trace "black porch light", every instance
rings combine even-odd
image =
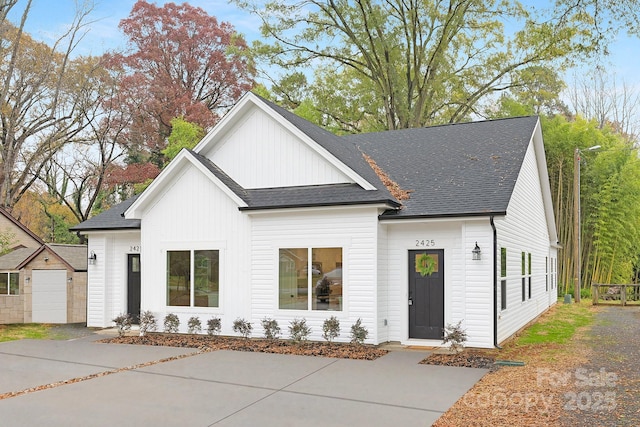
[[[481,250],[476,241],[474,249],[472,251],[472,259],[475,260],[481,260]]]
[[[90,265],[95,265],[97,258],[97,256],[94,251],[91,251],[88,258],[88,261]]]

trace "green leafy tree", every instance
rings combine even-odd
[[[191,123],[179,117],[171,120],[171,133],[168,138],[168,143],[166,148],[161,152],[170,160],[175,158],[182,148],[192,149],[201,140],[204,135],[204,131],[202,127],[195,123]]]
[[[573,285],[574,263],[578,258],[574,251],[573,221],[575,213],[573,207],[574,189],[574,150],[600,145],[601,149],[596,152],[586,152],[582,154],[580,195],[581,199],[582,227],[581,269],[583,287],[588,288],[592,282],[611,283],[627,283],[632,281],[634,276],[634,264],[638,259],[637,243],[640,230],[640,163],[636,149],[608,126],[602,127],[594,120],[590,121],[580,118],[570,121],[562,116],[557,115],[551,118],[541,118],[555,214],[559,237],[559,242],[563,249],[559,254],[559,282],[563,292],[569,291]]]
[[[638,30],[638,0],[608,1],[591,0],[583,1],[560,0],[545,9],[515,1],[455,0],[448,2],[435,2],[424,0],[313,0],[297,2],[235,0],[239,5],[259,15],[263,21],[262,32],[272,43],[257,42],[254,46],[263,58],[291,73],[299,72],[302,67],[317,70],[316,80],[309,85],[312,91],[302,91],[296,86],[293,97],[300,93],[313,95],[312,102],[322,114],[345,132],[359,132],[381,122],[387,130],[466,120],[480,111],[483,102],[511,88],[534,88],[538,79],[546,80],[549,76],[533,72],[540,66],[562,71],[574,63],[601,52],[620,27]],[[619,18],[630,22],[607,21],[607,12]]]

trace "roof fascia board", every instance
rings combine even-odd
[[[206,176],[217,186],[230,198],[241,208],[248,207],[247,203],[241,198],[225,184],[218,177],[199,161],[187,150],[183,149],[186,153],[191,163]]]
[[[124,213],[125,219],[141,219],[143,210],[152,199],[155,194],[165,188],[171,183],[172,176],[184,167],[191,165],[194,166],[206,176],[236,203],[242,208],[247,204],[231,190],[210,171],[196,159],[193,156],[188,150],[182,149],[176,157],[161,173],[141,195]]]
[[[364,189],[370,191],[378,189],[350,168],[318,143],[312,139],[278,113],[272,109],[261,100],[252,94],[255,103],[259,104],[264,112],[277,121],[309,147],[343,173]]]
[[[350,209],[352,210],[357,209],[389,209],[389,205],[377,202],[368,204],[364,203],[339,205],[334,204],[330,205],[304,206],[287,208],[285,207],[263,208],[249,209],[241,209],[242,212],[253,216],[262,215],[303,212],[322,211],[330,211]]]
[[[540,180],[540,184],[544,203],[544,207],[550,242],[557,242],[558,238],[554,212],[553,211],[553,203],[551,194],[550,183],[544,148],[540,119],[538,118],[532,137],[531,143],[533,144]]]
[[[199,154],[204,151],[208,151],[212,145],[215,145],[220,135],[226,133],[228,127],[238,122],[251,107],[253,105],[260,109],[285,128],[340,171],[359,185],[366,190],[378,190],[374,186],[319,144],[314,141],[281,115],[265,104],[258,96],[248,91],[240,100],[221,120],[194,148],[193,151]]]
[[[35,240],[38,244],[43,245],[46,243],[43,240],[27,227],[14,217],[7,211],[4,208],[0,207],[0,213],[4,216],[15,225]]]
[[[219,135],[226,133],[228,127],[239,121],[249,109],[249,105],[250,97],[257,98],[251,92],[247,92],[241,98],[220,120],[193,149],[193,151],[199,154],[207,149],[211,144],[215,145],[215,141],[217,140]]]
[[[412,223],[435,222],[447,222],[464,220],[465,221],[489,221],[492,216],[506,216],[506,212],[501,212],[497,213],[493,213],[488,215],[486,213],[478,214],[461,215],[457,214],[447,215],[421,216],[415,216],[400,218],[387,218],[383,215],[379,215],[379,220],[387,224],[401,224]]]
[[[141,219],[142,210],[152,198],[154,194],[164,188],[166,184],[168,184],[172,175],[175,170],[179,170],[183,163],[189,161],[186,157],[186,150],[182,149],[178,154],[160,174],[151,183],[135,201],[124,213],[124,217],[127,219]]]
[[[43,244],[39,249],[34,252],[17,266],[17,269],[20,270],[22,269],[30,262],[43,252],[46,251],[62,263],[67,266],[67,268],[73,271],[78,271],[73,267],[65,260],[52,249],[45,244]]]
[[[139,232],[141,228],[140,226],[136,227],[132,227],[126,228],[128,227],[112,228],[90,228],[86,229],[76,230],[75,231],[83,235],[95,234],[110,233],[118,233],[118,234],[129,231],[130,232]]]

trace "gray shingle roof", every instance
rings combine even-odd
[[[190,150],[191,154],[248,205],[240,210],[252,210],[299,207],[365,204],[379,203],[394,206],[400,206],[382,183],[375,183],[380,190],[365,190],[357,184],[341,184],[319,185],[259,189],[244,189],[209,159]],[[361,153],[356,150],[357,154],[364,160]],[[371,169],[367,163],[367,168]]]
[[[527,149],[532,137],[538,117],[526,117],[467,123],[346,136],[344,140],[355,144],[375,161],[402,189],[412,191],[409,200],[403,201],[403,210],[385,213],[382,218],[457,216],[500,214],[505,213]]]
[[[45,245],[48,247],[64,260],[77,271],[86,271],[88,262],[88,254],[86,245],[81,245],[59,244],[49,243]]]
[[[14,270],[21,269],[26,263],[30,262],[31,258],[41,253],[47,249],[54,253],[76,271],[86,271],[88,262],[86,245],[70,245],[62,244],[48,243],[38,248],[19,248],[0,257],[0,270]]]
[[[124,218],[123,214],[140,195],[136,195],[93,217],[71,228],[70,231],[93,231],[109,229],[115,230],[140,229],[140,219],[128,219]]]
[[[0,256],[0,270],[17,270],[18,266],[26,259],[34,253],[40,249],[38,248],[19,248],[8,253],[4,255]]]
[[[190,154],[210,171],[248,205],[241,210],[380,203],[395,207],[399,204],[364,158],[362,152],[371,157],[383,171],[403,189],[411,191],[410,199],[403,201],[403,209],[387,211],[381,218],[403,218],[505,214],[529,144],[538,120],[536,116],[457,124],[338,137],[323,129],[268,101],[261,99],[270,107],[311,139],[316,142],[378,189],[365,190],[356,184],[342,184],[256,189],[244,189],[209,159],[190,150]],[[136,196],[72,228],[76,231],[115,229],[140,229],[140,220],[126,220],[122,215],[137,198]]]
[[[197,153],[191,150],[188,150],[193,156],[227,186],[227,187],[248,204],[249,203],[247,191],[242,187],[235,181],[230,177],[221,169],[208,158]]]
[[[334,184],[330,185],[305,186],[281,188],[253,189],[248,190],[250,202],[249,206],[240,210],[251,210],[298,207],[327,206],[366,204],[384,204],[395,206],[400,206],[388,193],[374,190],[368,191],[362,189],[358,184]]]

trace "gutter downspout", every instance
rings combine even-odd
[[[498,266],[497,245],[497,232],[494,221],[494,217],[493,214],[490,218],[490,222],[493,232],[493,299],[493,330],[494,344],[493,342],[495,348],[502,349],[498,343],[497,333],[498,311],[498,305],[497,301],[498,293],[498,283],[497,270]]]

